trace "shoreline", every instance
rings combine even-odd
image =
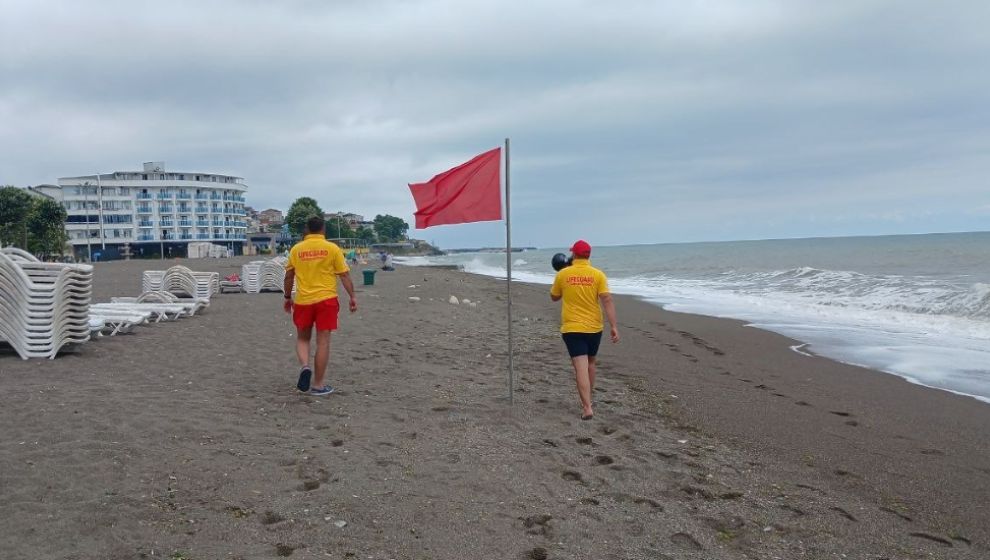
[[[401,267],[377,274],[374,286],[358,285],[359,313],[341,315],[328,379],[339,391],[327,399],[296,394],[292,331],[280,294],[222,294],[201,316],[137,328],[133,334],[95,340],[53,361],[0,357],[0,501],[0,548],[11,558],[171,557],[414,558],[706,558],[980,558],[990,553],[990,411],[981,402],[913,385],[891,375],[792,352],[785,337],[731,320],[669,312],[630,296],[615,297],[623,341],[602,346],[594,420],[582,423],[569,365],[557,329],[559,312],[542,285],[513,285],[517,404],[507,406],[504,280],[447,270]],[[248,259],[96,264],[94,302],[138,292],[141,270],[176,264],[228,274]],[[450,294],[477,303],[477,307],[448,304]]]
[[[652,301],[646,296],[631,293],[613,292],[617,295],[634,298],[641,302],[658,308],[666,312],[685,314],[739,322],[745,326],[772,333],[782,336],[796,343],[790,346],[791,350],[800,354],[823,358],[845,365],[862,368],[897,377],[909,383],[930,389],[970,398],[982,403],[990,405],[990,397],[965,392],[949,388],[927,384],[911,374],[899,372],[868,364],[846,361],[838,357],[816,352],[814,348],[814,343],[795,338],[785,333],[762,326],[749,320],[726,316],[711,315],[689,311],[673,311],[666,308],[664,303]],[[484,278],[493,278],[504,282],[505,277],[497,277],[466,271],[462,265],[442,265],[428,264],[424,265],[401,265],[416,268],[432,268],[448,270],[454,270]],[[536,286],[549,286],[549,284],[544,284],[527,280],[519,280],[513,279],[514,284],[526,284]],[[802,351],[807,348],[811,353]]]

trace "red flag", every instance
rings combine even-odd
[[[437,225],[500,220],[502,216],[500,192],[501,148],[496,148],[479,155],[468,162],[437,175],[425,183],[408,184],[418,209],[415,213],[417,230]]]

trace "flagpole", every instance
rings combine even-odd
[[[512,270],[511,233],[510,188],[510,179],[509,138],[505,138],[505,199],[506,221],[506,258],[507,280],[507,310],[508,344],[509,398],[510,405],[514,405],[513,339],[512,328],[512,303],[511,292]]]

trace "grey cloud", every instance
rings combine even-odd
[[[212,170],[246,176],[252,205],[286,207],[293,197],[314,193],[325,206],[401,215],[410,221],[413,208],[405,183],[419,181],[513,137],[514,223],[521,245],[561,245],[578,235],[609,243],[791,236],[899,231],[959,229],[979,224],[969,208],[988,203],[981,186],[988,169],[990,75],[984,70],[990,39],[981,27],[990,12],[986,2],[745,2],[478,2],[414,1],[342,2],[4,3],[0,34],[10,46],[0,58],[0,149],[0,181],[31,185],[85,172],[132,168],[149,159],[165,159],[172,168]],[[488,224],[417,232],[442,243],[499,244],[498,227]],[[589,218],[575,222],[583,203]],[[932,214],[915,212],[920,200]]]

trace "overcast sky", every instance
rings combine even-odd
[[[466,1],[83,1],[0,0],[0,182],[21,186],[55,182],[58,177],[139,168],[143,161],[164,160],[169,170],[228,173],[247,178],[249,206],[287,208],[296,196],[314,196],[326,210],[397,214],[412,224],[414,205],[406,184],[420,181],[512,138],[513,236],[518,245],[563,246],[581,236],[596,244],[610,244],[976,230],[990,230],[990,1],[659,0],[470,2]],[[504,226],[490,223],[410,230],[411,235],[451,247],[503,244]]]

